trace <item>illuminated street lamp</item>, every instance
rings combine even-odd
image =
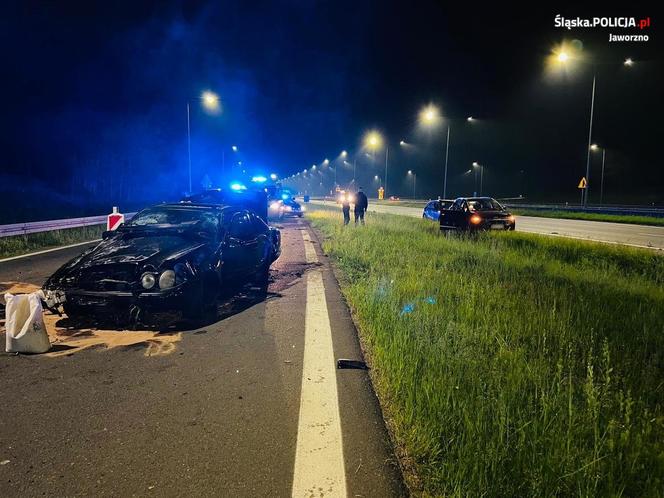
[[[596,64],[593,63],[593,79],[591,97],[591,103],[589,125],[587,150],[586,171],[585,180],[586,178],[586,188],[582,190],[583,200],[582,204],[585,209],[588,202],[590,187],[590,159],[591,151],[595,149],[592,148],[592,132],[594,116],[594,107],[596,83],[597,77]],[[572,58],[563,45],[558,50],[553,53],[556,59],[562,66],[566,66],[567,62],[572,59]],[[629,66],[633,65],[633,61],[630,57],[624,60],[624,66]],[[579,62],[583,62],[581,57],[574,57],[575,60]]]
[[[603,203],[603,187],[604,181],[605,161],[605,157],[606,149],[597,145],[598,144],[591,144],[591,150],[594,151],[602,150],[602,161],[601,170],[600,193],[600,199],[599,204],[602,205]]]
[[[479,193],[480,197],[482,195],[483,187],[483,176],[484,166],[475,161],[471,164],[475,170],[475,190],[474,195],[477,195],[477,176],[478,170],[480,173],[480,188]]]
[[[403,140],[402,140],[398,143],[402,146],[404,146],[408,144]]]
[[[199,98],[201,101],[204,108],[211,113],[217,113],[220,109],[220,103],[218,95],[208,90],[203,92]],[[192,176],[191,145],[190,106],[189,100],[187,100],[187,133],[188,155],[188,176],[189,194],[192,190]]]
[[[214,113],[220,111],[220,103],[219,98],[217,94],[211,91],[204,91],[201,96],[202,103],[204,108],[209,111]]]
[[[413,199],[417,198],[416,197],[416,172],[415,174],[412,170],[408,170],[407,174],[413,178]]]
[[[238,151],[238,147],[235,145],[234,144],[231,148],[233,152],[237,152]]]
[[[278,177],[277,174],[273,173],[271,175],[270,173],[270,178],[274,181],[276,181]]]
[[[376,131],[369,131],[365,136],[364,143],[365,147],[371,151],[372,151],[374,162],[375,160],[375,151],[381,147],[383,143],[383,139],[381,135]],[[388,177],[388,171],[389,149],[388,145],[386,143],[385,148],[385,172],[384,191],[387,195],[387,191],[388,183],[387,181]]]

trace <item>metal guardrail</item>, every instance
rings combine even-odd
[[[97,225],[106,223],[107,215],[96,216],[43,221],[0,225],[0,237],[23,235],[48,231]],[[136,213],[125,213],[126,220]]]
[[[664,217],[664,209],[658,207],[638,206],[591,206],[583,207],[579,205],[551,204],[537,204],[515,203],[502,203],[510,208],[517,208],[544,211],[559,211],[580,212],[606,214],[661,217]]]

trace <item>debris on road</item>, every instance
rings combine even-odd
[[[366,362],[358,360],[344,359],[337,359],[337,369],[357,369],[368,370],[369,368],[366,363]]]
[[[42,291],[38,291],[28,294],[18,294],[6,293],[4,297],[6,304],[6,351],[22,353],[44,353],[50,350],[51,345],[43,318],[43,312],[41,302]]]
[[[175,344],[182,339],[182,332],[172,333],[160,333],[154,330],[142,330],[130,331],[98,329],[77,327],[71,320],[59,316],[49,311],[45,311],[42,316],[51,345],[51,350],[44,355],[51,357],[66,356],[89,348],[98,347],[106,349],[125,347],[123,348],[145,346],[145,356],[160,356],[169,354],[175,351]],[[0,290],[14,294],[35,292],[39,290],[39,286],[18,282],[0,282]],[[5,328],[0,322],[0,331]]]

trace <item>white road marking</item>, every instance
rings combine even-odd
[[[310,238],[308,230],[304,229],[300,230],[304,241],[305,255],[305,261],[308,263],[317,263],[318,261],[317,255],[314,247],[313,246],[312,239]]]
[[[101,241],[101,239],[97,239],[88,241],[49,249],[30,253],[11,257],[8,258],[0,259],[0,263],[15,260],[52,252],[79,246],[96,243]]]
[[[347,497],[342,437],[338,401],[333,345],[322,274],[320,270],[315,270],[308,273],[305,324],[305,338],[300,408],[292,496],[298,498],[308,496]],[[307,262],[314,262],[318,261],[307,230],[301,230]]]

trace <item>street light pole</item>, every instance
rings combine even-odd
[[[188,192],[190,195],[192,191],[192,174],[191,151],[191,145],[190,122],[190,105],[188,100],[187,102],[187,131],[188,153],[188,183],[189,187]]]
[[[591,108],[589,128],[588,145],[587,155],[586,174],[586,185],[583,206],[585,208],[588,202],[588,197],[590,185],[590,159],[592,140],[592,132],[594,112],[594,106],[596,83],[596,74],[594,74],[593,77],[592,93],[591,102]]]
[[[444,176],[444,180],[443,199],[447,198],[446,192],[447,180],[448,166],[449,148],[450,132],[451,124],[448,123],[447,133],[446,146],[445,163]]]
[[[413,199],[416,199],[416,173],[413,173]]]
[[[603,203],[603,190],[604,178],[605,158],[605,154],[606,150],[604,147],[602,150],[602,159],[601,176],[600,197],[600,205],[604,204]]]
[[[385,162],[385,181],[384,196],[386,196],[387,192],[388,171],[388,164],[389,148],[387,144],[386,143]]]
[[[480,165],[480,196],[482,196],[483,190],[483,178],[484,166],[482,165]]]

